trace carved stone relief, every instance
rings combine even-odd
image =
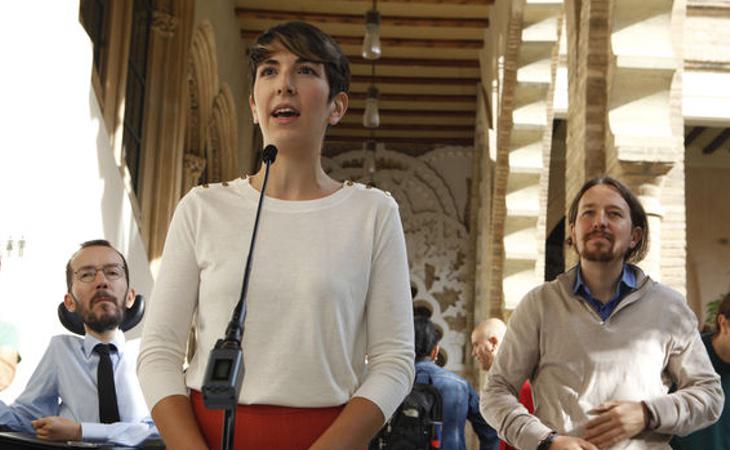
[[[206,166],[206,159],[196,155],[187,153],[183,155],[183,192],[188,192],[192,187],[196,186],[198,181]]]
[[[227,146],[230,138],[221,139],[221,129],[228,130],[227,126],[220,125],[229,121],[225,116],[232,113],[235,125],[235,108],[218,108],[218,117],[213,117],[215,105],[221,102],[216,100],[221,94],[216,55],[216,49],[213,25],[204,20],[195,31],[192,38],[189,65],[188,88],[189,98],[186,124],[185,145],[185,156],[192,155],[208,160],[195,180],[186,180],[183,186],[183,195],[191,187],[201,182],[213,182],[221,180],[221,162],[220,158],[221,146]],[[210,136],[211,130],[217,132],[218,136]],[[229,135],[231,131],[224,131],[224,135]]]
[[[473,268],[468,267],[466,256],[469,250],[469,233],[464,219],[468,202],[469,180],[463,177],[464,167],[470,167],[473,156],[472,147],[447,147],[437,149],[418,157],[414,157],[380,148],[375,151],[375,173],[368,171],[374,153],[358,150],[342,153],[333,158],[323,158],[324,169],[334,178],[342,180],[349,179],[362,182],[372,181],[377,188],[391,192],[398,202],[406,237],[412,285],[416,288],[415,305],[432,311],[431,319],[443,332],[441,347],[446,353],[447,368],[456,371],[465,371],[465,349],[470,332],[467,328],[472,302],[470,284]]]

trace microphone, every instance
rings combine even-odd
[[[225,338],[219,339],[211,352],[206,369],[202,392],[205,406],[209,409],[225,409],[225,416],[222,442],[220,447],[224,450],[233,449],[233,436],[237,403],[245,371],[241,341],[243,333],[246,314],[246,298],[256,238],[271,165],[275,160],[278,151],[276,147],[270,144],[264,148],[262,158],[266,168],[253,228],[249,251],[246,263],[240,297],[225,332]]]
[[[273,164],[277,155],[278,151],[277,147],[271,144],[269,144],[264,148],[263,153],[263,162],[267,164]]]

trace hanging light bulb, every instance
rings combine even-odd
[[[372,178],[376,170],[376,160],[375,156],[376,150],[376,143],[373,139],[366,141],[366,149],[368,156],[368,160],[367,169],[369,176],[372,182]]]
[[[362,164],[362,180],[367,184],[371,184],[373,181],[373,177],[376,170],[375,155],[376,144],[374,140],[374,132],[371,130],[371,137],[364,141],[362,149],[363,153]]]
[[[374,139],[374,131],[370,131],[370,138],[363,143],[363,163],[362,167],[363,169],[362,180],[369,186],[374,187],[375,183],[374,179],[376,170],[376,143]]]
[[[363,126],[367,128],[378,128],[380,121],[378,107],[378,99],[379,93],[377,88],[375,85],[371,85],[368,90],[368,91],[363,119]]]
[[[375,60],[380,58],[381,54],[380,29],[380,16],[377,10],[374,8],[367,11],[365,15],[366,28],[364,40],[363,39],[362,54],[363,58],[370,60]]]

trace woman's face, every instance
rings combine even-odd
[[[329,102],[329,85],[323,64],[304,60],[281,46],[275,43],[272,54],[257,67],[253,93],[249,98],[250,105],[254,121],[260,125],[265,145],[272,144],[276,145],[281,149],[293,146],[313,145],[319,153],[327,125],[334,125],[341,119],[347,107],[347,95],[341,91]]]

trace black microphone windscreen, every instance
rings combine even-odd
[[[273,144],[269,144],[264,148],[263,153],[263,159],[264,163],[268,163],[272,165],[275,160],[278,150]]]

